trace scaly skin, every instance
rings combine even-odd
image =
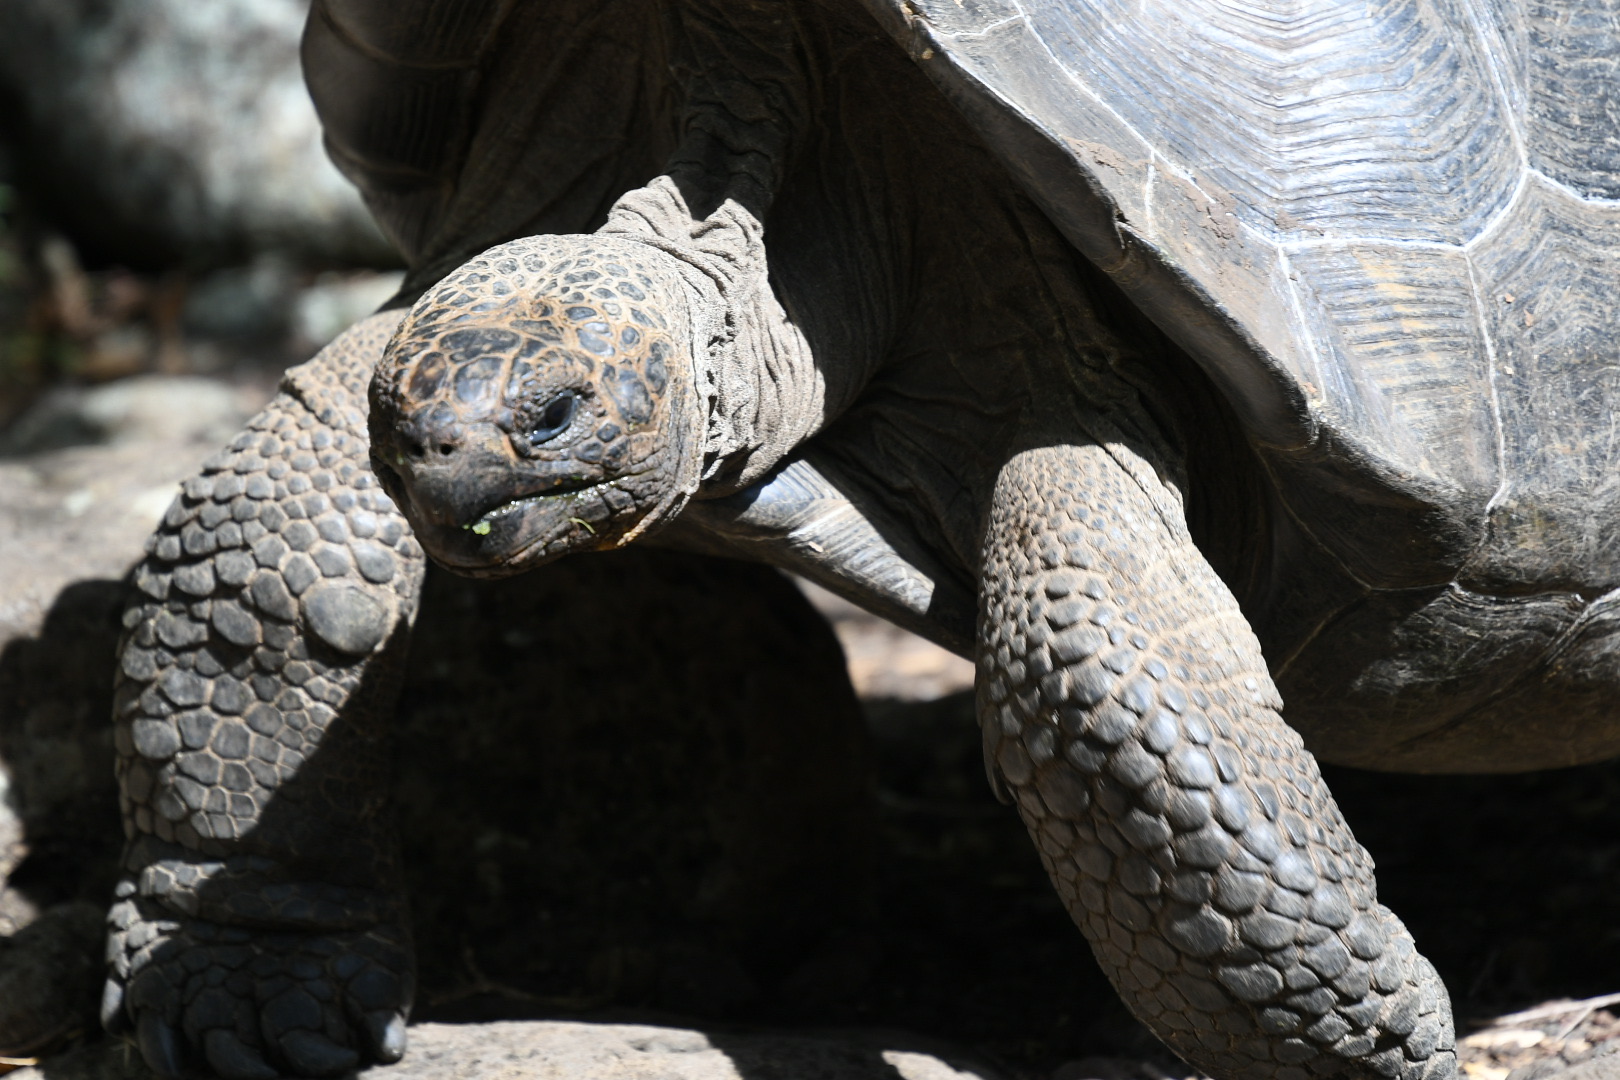
[[[149,1064],[167,1076],[199,1065],[229,1078],[335,1074],[366,1060],[395,1061],[401,1053],[414,973],[388,802],[387,720],[424,570],[421,548],[367,466],[365,386],[399,315],[391,312],[366,319],[284,379],[282,394],[181,490],[135,574],[142,598],[128,612],[115,712],[119,778],[128,845],[110,919],[109,978],[102,1014],[110,1029],[133,1031]]]
[[[1122,440],[1099,445],[1051,447],[1020,453],[999,474],[984,551],[981,585],[978,702],[988,764],[1011,792],[1061,896],[1131,1010],[1181,1055],[1222,1078],[1445,1077],[1456,1069],[1449,999],[1438,977],[1397,917],[1376,901],[1372,862],[1344,822],[1300,738],[1279,716],[1280,703],[1253,635],[1229,592],[1189,540],[1177,497]]]

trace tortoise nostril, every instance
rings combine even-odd
[[[426,465],[429,458],[447,459],[457,454],[468,441],[468,435],[454,411],[439,401],[424,415],[415,416],[399,426],[397,436],[404,445],[410,457],[420,465]]]

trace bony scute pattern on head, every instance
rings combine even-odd
[[[683,268],[675,258],[631,239],[599,236],[537,236],[501,245],[472,260],[417,301],[392,342],[372,384],[373,459],[380,477],[418,529],[431,555],[466,572],[505,573],[524,569],[573,550],[617,546],[671,515],[697,487],[705,399],[697,392]]]

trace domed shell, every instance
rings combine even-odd
[[[1609,540],[1620,511],[1620,366],[1608,303],[1620,249],[1620,85],[1609,74],[1620,31],[1594,4],[1480,0],[859,0],[956,105],[1069,239],[1199,362],[1230,398],[1289,510],[1366,588],[1404,589],[1461,581],[1509,592],[1620,581],[1620,546]],[[327,129],[329,149],[415,267],[407,289],[434,281],[471,253],[520,234],[594,229],[617,196],[656,175],[676,142],[667,73],[659,69],[660,5],[579,0],[316,0],[304,44],[306,73]]]
[[[1620,343],[1612,328],[1620,236],[1620,85],[1611,75],[1620,27],[1607,5],[1491,0],[863,0],[999,153],[1069,238],[1200,362],[1231,399],[1271,469],[1285,503],[1367,585],[1392,589],[1465,578],[1512,591],[1616,580],[1620,549],[1611,539],[1620,508]]]

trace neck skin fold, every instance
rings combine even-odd
[[[805,336],[786,314],[770,286],[761,221],[735,200],[725,199],[706,217],[696,219],[674,178],[663,176],[619,199],[600,232],[637,239],[674,257],[686,270],[697,389],[708,405],[700,498],[717,497],[743,489],[769,472],[781,459],[820,428],[825,418],[827,388]]]

